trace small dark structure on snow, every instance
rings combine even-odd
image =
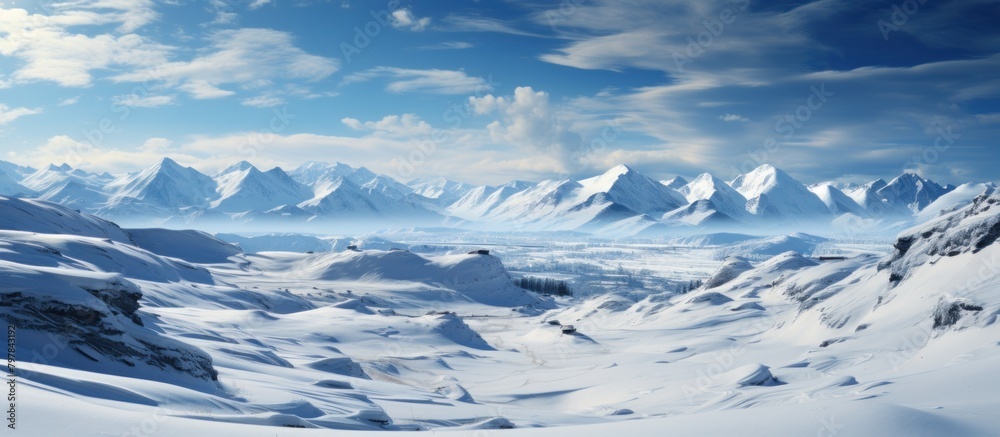
[[[817,258],[821,261],[832,261],[845,260],[848,258],[845,256],[821,256]]]
[[[561,328],[561,332],[564,334],[573,334],[577,332],[576,328],[572,325],[562,325]]]
[[[357,245],[348,245],[347,248],[347,250],[352,251],[357,251],[359,250]]]
[[[475,254],[484,255],[488,255],[490,254],[490,250],[482,249],[477,249],[479,250],[474,250],[467,253],[470,254]]]

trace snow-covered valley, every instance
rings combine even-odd
[[[28,435],[310,435],[426,431],[448,435],[562,435],[611,433],[705,435],[994,435],[998,426],[1000,337],[996,319],[1000,311],[1000,194],[989,189],[970,203],[887,239],[797,233],[761,236],[719,233],[655,239],[605,239],[573,233],[494,232],[396,228],[359,236],[219,234],[161,229],[123,229],[110,222],[41,201],[0,198],[0,271],[3,278],[0,317],[16,328],[16,431]],[[543,296],[516,285],[522,276],[565,280],[575,296]]]

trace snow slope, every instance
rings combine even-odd
[[[208,265],[156,254],[128,243],[84,236],[0,231],[0,273],[4,281],[0,316],[24,325],[18,345],[50,344],[48,320],[38,314],[69,304],[100,321],[100,327],[68,320],[80,348],[99,363],[68,347],[50,364],[30,363],[30,348],[18,348],[18,427],[28,435],[159,435],[321,435],[389,431],[409,435],[473,435],[498,433],[545,437],[623,433],[660,436],[665,430],[684,435],[995,435],[1000,379],[992,377],[1000,361],[1000,270],[996,270],[999,196],[991,191],[965,207],[900,234],[889,257],[862,255],[826,262],[787,251],[752,265],[729,259],[725,282],[682,295],[654,290],[637,297],[625,291],[584,298],[541,299],[514,287],[499,256],[465,254],[419,255],[400,250],[304,254],[272,252],[236,256]],[[220,243],[202,234],[173,235],[145,236],[194,254],[212,250]],[[684,263],[682,256],[639,260],[651,264]],[[581,241],[574,237],[559,254],[580,252]],[[18,200],[3,200],[41,211],[45,206]],[[128,345],[128,350],[106,351],[110,344]],[[719,236],[716,240],[741,242],[741,236]],[[624,252],[608,252],[610,259],[632,256]],[[575,325],[576,333],[562,332],[565,324]],[[56,229],[80,227],[62,222]],[[87,217],[65,215],[68,222]]]

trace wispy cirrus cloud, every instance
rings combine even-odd
[[[444,24],[440,29],[444,31],[461,32],[484,32],[501,33],[513,35],[535,37],[545,37],[544,34],[522,30],[518,28],[511,22],[490,17],[475,15],[459,15],[454,14],[446,16],[443,20]]]
[[[314,82],[328,77],[338,70],[340,63],[335,59],[310,54],[295,45],[291,34],[269,29],[243,28],[243,29],[215,31],[209,38],[209,46],[204,53],[186,61],[175,61],[114,76],[113,80],[117,82],[134,82],[161,81],[166,87],[176,87],[199,99],[219,98],[235,94],[232,90],[221,88],[227,84],[249,89],[271,86],[277,81],[295,81]]]
[[[395,93],[419,92],[435,94],[472,94],[483,89],[489,85],[486,79],[471,76],[460,70],[446,70],[432,69],[428,70],[408,69],[382,66],[349,75],[343,81],[340,85],[345,85],[377,79],[385,79],[387,83],[386,90]]]
[[[267,94],[253,97],[242,100],[242,105],[260,108],[269,108],[283,105],[287,102],[282,98],[272,95],[265,95]]]
[[[24,108],[26,107],[11,108],[4,104],[0,104],[0,125],[5,125],[24,116],[43,113],[41,108]]]
[[[445,42],[417,47],[417,49],[422,50],[457,50],[468,49],[474,47],[474,44],[468,42],[454,41],[445,41]]]
[[[112,100],[115,104],[124,106],[135,107],[150,108],[168,105],[175,103],[176,99],[176,95],[147,95],[130,94],[126,95],[113,97]]]

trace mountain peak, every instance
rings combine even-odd
[[[230,166],[218,173],[219,176],[229,174],[235,172],[240,172],[256,168],[252,164],[244,160]]]
[[[632,168],[627,165],[623,164],[618,164],[610,169],[603,174],[606,175],[621,175],[636,172]]]
[[[175,161],[168,157],[164,157],[160,162],[158,166],[162,168],[184,168],[181,166]]]
[[[677,176],[669,180],[664,180],[659,182],[667,187],[673,189],[678,190],[688,184],[688,181],[680,176]]]

